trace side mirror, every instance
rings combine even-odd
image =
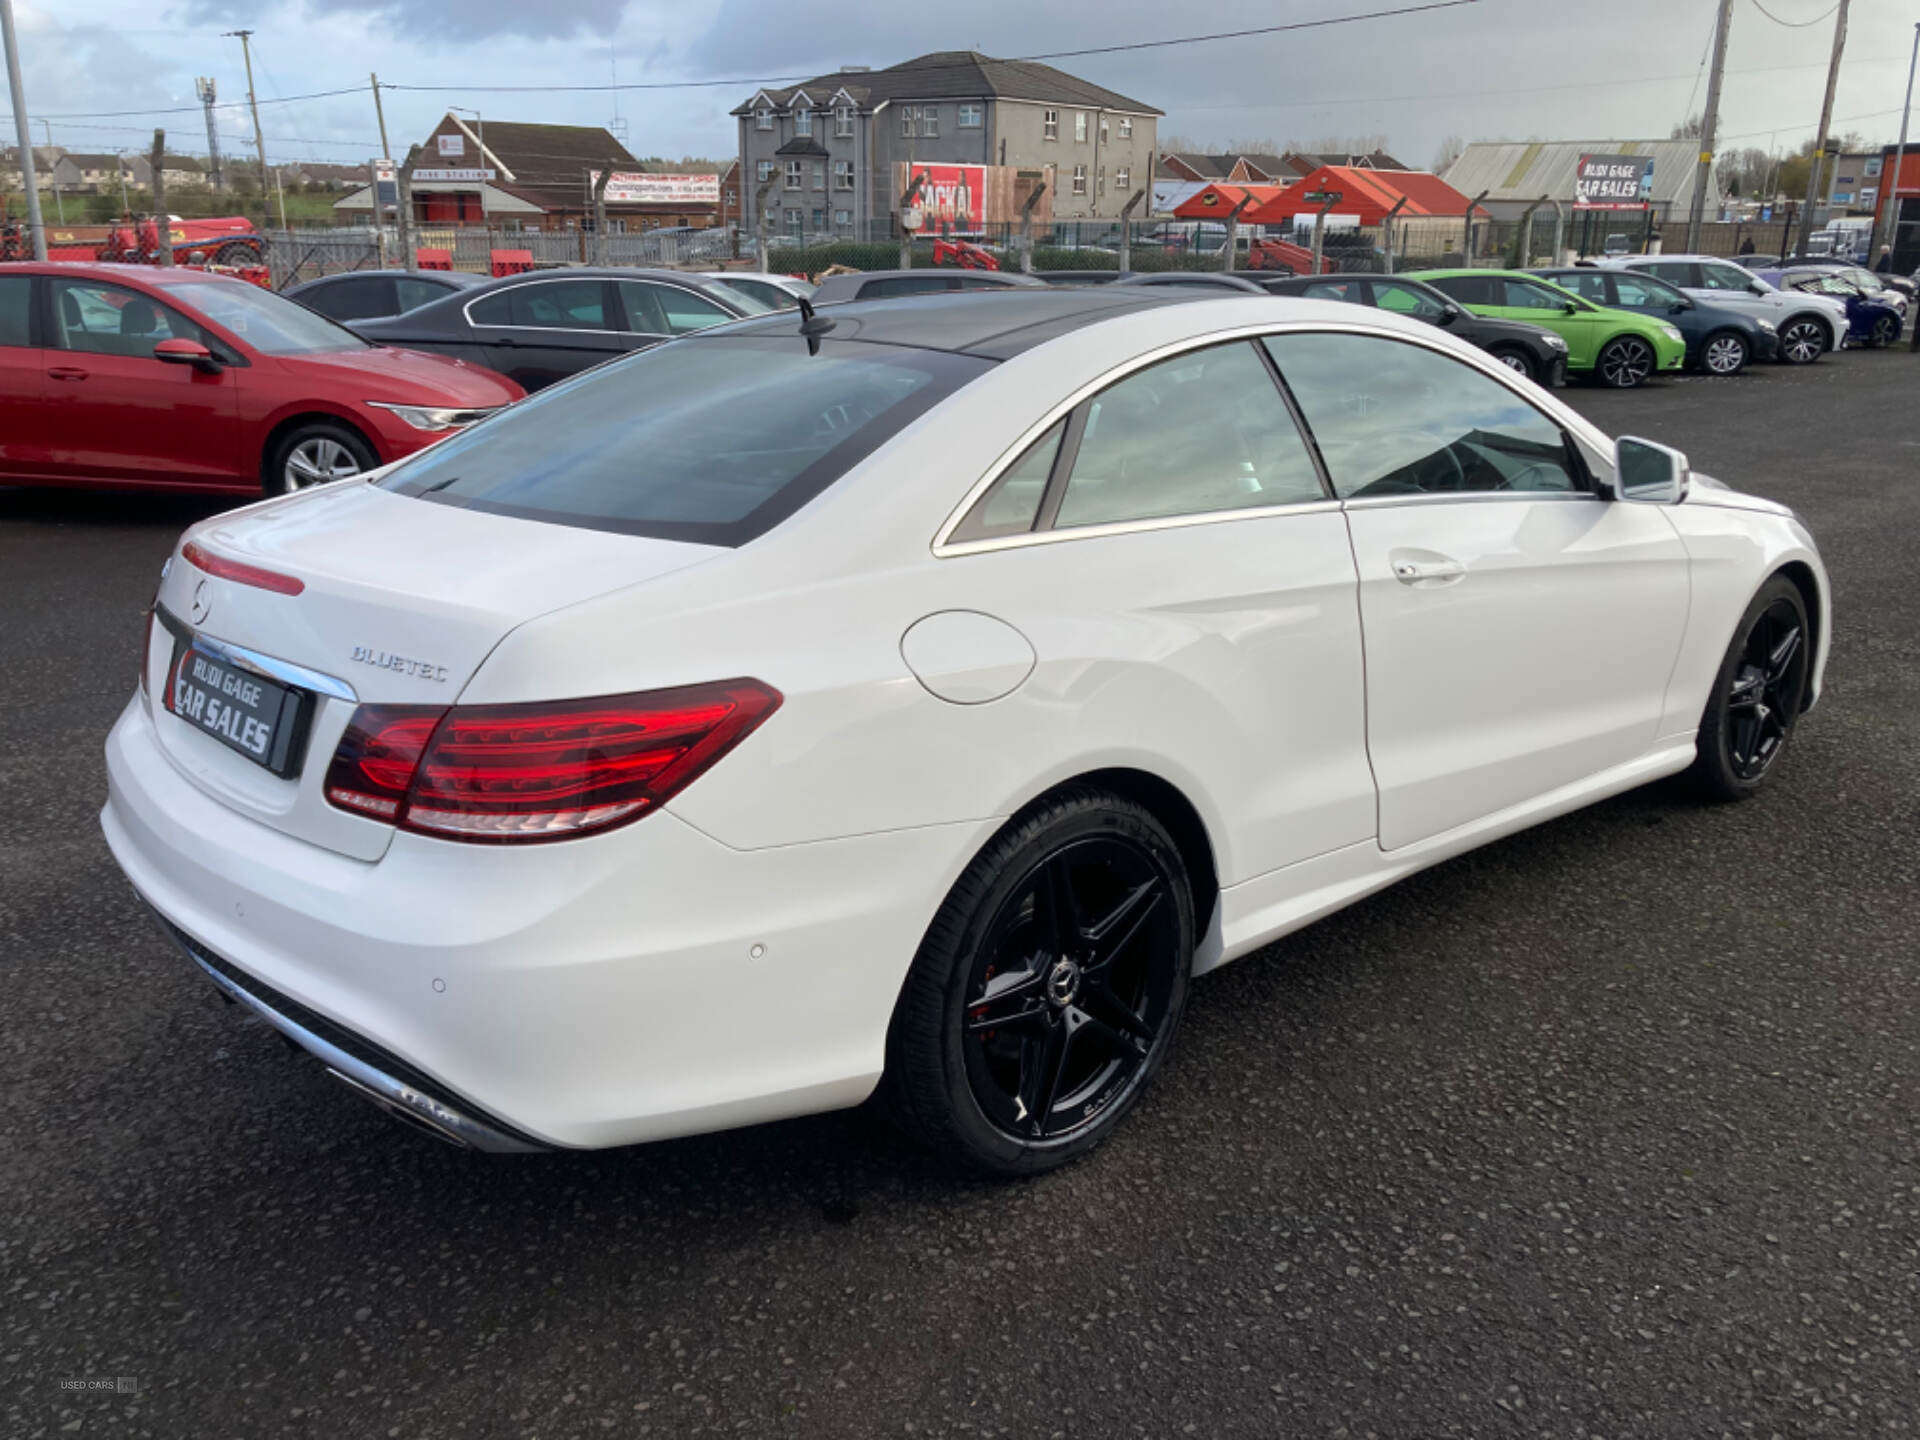
[[[1689,299],[1683,297],[1674,301],[1669,307],[1669,313],[1677,315],[1684,313],[1694,308],[1694,303]]]
[[[164,363],[188,365],[204,373],[218,373],[223,367],[220,361],[207,346],[197,341],[184,338],[170,338],[156,343],[153,352],[154,358]]]
[[[1690,487],[1691,472],[1687,457],[1676,449],[1637,437],[1625,436],[1616,439],[1614,461],[1614,499],[1653,504],[1678,504],[1686,498]]]
[[[1439,324],[1443,326],[1449,326],[1455,323],[1460,317],[1462,312],[1459,306],[1449,303],[1442,312],[1439,318]]]
[[[1749,291],[1756,295],[1765,295],[1769,292],[1766,286],[1756,280],[1749,282],[1748,287]]]
[[[1574,314],[1579,312],[1580,307],[1574,300],[1567,300],[1561,307],[1562,311],[1567,314]]]

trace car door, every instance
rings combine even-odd
[[[46,470],[48,434],[45,400],[47,357],[36,341],[33,300],[36,278],[26,274],[0,275],[0,477],[19,479],[40,475]]]
[[[227,346],[175,309],[137,289],[94,280],[50,277],[47,282],[46,416],[49,428],[48,476],[60,480],[258,486],[258,475],[243,452],[238,422],[238,394],[247,367],[231,363],[212,373],[154,358],[154,345],[169,338],[193,339],[220,353]]]
[[[555,277],[532,279],[495,290],[464,306],[474,342],[488,367],[508,376],[531,392],[637,347],[625,326],[611,282],[597,277]]]
[[[1508,275],[1496,278],[1505,302],[1496,312],[1500,317],[1546,326],[1560,335],[1568,344],[1568,363],[1572,368],[1585,369],[1593,367],[1600,346],[1612,327],[1602,312],[1567,296],[1556,289],[1527,277]]]
[[[1553,418],[1502,379],[1417,341],[1340,334],[1289,334],[1266,342],[1313,436],[1344,507],[1358,569],[1367,690],[1367,745],[1379,792],[1379,844],[1392,851],[1542,797],[1639,757],[1652,745],[1686,618],[1689,592],[1686,551],[1659,507],[1610,503],[1593,491],[1580,450]]]
[[[1445,323],[1448,309],[1429,293],[1408,283],[1383,277],[1372,277],[1367,282],[1371,303],[1378,308],[1397,314],[1412,317],[1437,326]]]
[[[1195,349],[1135,370],[1079,404],[1008,466],[956,525],[946,543],[983,548],[965,562],[986,572],[970,588],[1027,637],[1046,667],[1034,680],[1079,707],[1097,691],[1120,696],[1138,718],[1127,744],[1180,757],[1191,783],[1223,808],[1222,881],[1229,884],[1374,837],[1375,797],[1364,745],[1364,698],[1355,568],[1342,519],[1254,341],[1238,340]],[[1153,656],[1151,665],[1115,664],[1114,637],[1124,637],[1125,654]]]

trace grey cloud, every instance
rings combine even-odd
[[[539,40],[610,34],[618,27],[627,0],[461,0],[457,3],[431,3],[427,0],[307,0],[306,11],[309,16],[350,15],[390,25],[397,36],[414,41],[440,41],[462,44],[477,40],[515,36]],[[186,10],[189,20],[204,23],[247,22],[258,18],[261,8],[257,0],[190,0]]]

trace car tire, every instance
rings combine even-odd
[[[1738,374],[1745,369],[1751,357],[1751,348],[1745,338],[1736,331],[1724,330],[1709,335],[1701,346],[1701,368],[1707,374],[1718,377],[1726,377]]]
[[[1195,940],[1193,902],[1179,850],[1163,825],[1145,808],[1105,790],[1074,786],[1037,803],[1002,828],[956,881],[925,935],[902,990],[889,1031],[881,1099],[884,1112],[907,1135],[968,1169],[1000,1176],[1035,1175],[1076,1158],[1104,1140],[1128,1113],[1170,1048],[1184,1007]]]
[[[1780,329],[1778,354],[1781,362],[1790,365],[1801,365],[1815,363],[1832,346],[1832,337],[1824,324],[1816,319],[1804,315],[1791,320]]]
[[[1869,337],[1868,344],[1875,347],[1885,347],[1893,345],[1900,337],[1902,327],[1900,319],[1893,315],[1882,315],[1875,320]]]
[[[1530,380],[1537,380],[1538,376],[1532,358],[1523,350],[1513,347],[1501,347],[1489,352],[1503,364]]]
[[[1804,599],[1798,587],[1782,575],[1775,575],[1762,586],[1744,613],[1716,676],[1697,736],[1696,757],[1689,774],[1696,787],[1709,798],[1725,801],[1744,800],[1758,791],[1775,769],[1790,739],[1805,700],[1813,640]]]
[[[263,491],[268,495],[280,495],[364,473],[379,464],[369,444],[357,430],[339,421],[315,420],[299,424],[282,434],[268,455],[263,472]]]
[[[1657,357],[1651,344],[1638,336],[1622,335],[1609,341],[1603,346],[1596,359],[1594,373],[1602,384],[1610,388],[1635,388],[1655,372]]]

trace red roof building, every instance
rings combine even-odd
[[[1279,198],[1287,187],[1279,185],[1246,185],[1233,183],[1211,182],[1171,211],[1176,218],[1188,220],[1214,219],[1224,221],[1244,197],[1251,196],[1251,203],[1241,213],[1241,221],[1249,221],[1252,211]]]
[[[1444,217],[1459,218],[1466,213],[1471,199],[1430,172],[1365,169],[1345,166],[1325,165],[1313,170],[1274,199],[1243,212],[1241,220],[1256,224],[1272,224],[1318,213],[1321,203],[1305,198],[1312,193],[1338,192],[1342,197],[1329,214],[1355,218],[1362,227],[1380,224],[1403,196],[1406,202],[1396,218]],[[1475,219],[1491,218],[1483,207],[1476,210]]]

